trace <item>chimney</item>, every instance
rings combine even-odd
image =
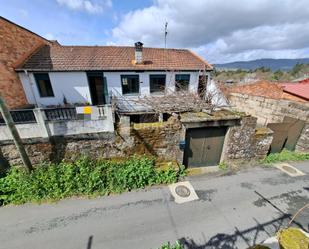
[[[143,60],[142,55],[143,43],[141,42],[136,42],[135,45],[135,60],[136,64],[142,64]]]

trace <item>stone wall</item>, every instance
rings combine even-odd
[[[259,160],[265,158],[269,150],[272,139],[272,131],[267,128],[261,128],[257,129],[256,126],[257,122],[257,118],[251,116],[243,117],[239,126],[234,126],[229,128],[226,139],[223,151],[223,159],[224,161],[236,164],[244,162],[254,161]]]
[[[162,160],[179,160],[179,144],[181,125],[177,119],[171,119],[167,122],[148,124],[139,124],[130,128],[130,132],[124,135],[117,133],[101,133],[85,134],[76,136],[56,137],[52,137],[48,139],[30,139],[24,140],[27,152],[33,164],[37,164],[44,161],[49,162],[59,162],[64,159],[70,161],[75,160],[81,156],[86,155],[95,158],[122,158],[136,154],[144,154],[154,156]],[[9,141],[4,141],[0,146],[3,156],[12,165],[22,164],[14,144]],[[181,161],[182,164],[182,158],[180,155]]]
[[[269,123],[279,123],[283,121],[284,117],[289,117],[301,120],[305,120],[306,124],[297,143],[295,150],[298,151],[309,152],[309,103],[304,103],[296,102],[288,100],[281,100],[273,99],[262,97],[243,94],[235,93],[231,93],[229,99],[230,103],[236,110],[245,112],[257,118],[257,123],[260,125],[266,125]]]
[[[18,76],[14,70],[14,67],[25,59],[38,48],[48,41],[35,34],[19,26],[12,23],[7,20],[0,17],[0,91],[5,100],[7,104],[10,108],[16,108],[25,106],[27,103],[26,97],[21,83]]]
[[[49,162],[59,162],[64,159],[72,162],[84,154],[93,158],[124,158],[136,154],[144,154],[157,157],[160,160],[176,161],[181,164],[183,161],[183,152],[179,147],[179,142],[185,138],[185,129],[181,122],[175,117],[171,117],[167,122],[135,124],[127,129],[117,129],[115,133],[98,133],[78,135],[79,136],[52,137],[48,139],[29,139],[25,140],[25,147],[33,163],[36,164],[44,161]],[[244,162],[254,161],[265,157],[269,149],[270,144],[272,140],[272,134],[269,129],[265,128],[261,129],[256,129],[256,118],[248,116],[244,116],[239,125],[231,126],[228,130],[224,144],[222,160],[230,163],[237,164]],[[14,145],[10,141],[0,143],[0,155],[3,154],[3,157],[13,165],[22,164]]]

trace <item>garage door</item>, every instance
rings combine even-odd
[[[184,158],[184,164],[189,167],[194,167],[213,166],[219,164],[222,152],[223,145],[226,132],[226,127],[208,127],[206,128],[200,128],[188,129],[186,133],[186,146]]]

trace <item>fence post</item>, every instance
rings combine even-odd
[[[51,136],[50,130],[45,121],[46,119],[44,111],[40,108],[37,108],[33,110],[34,114],[36,118],[37,122],[40,126],[42,133],[41,132],[42,137],[47,138]]]
[[[21,158],[24,165],[29,172],[33,170],[33,168],[30,160],[27,154],[21,139],[17,130],[15,126],[14,122],[10,113],[1,95],[0,96],[0,112],[1,112],[7,126],[12,136],[16,147],[19,152]]]

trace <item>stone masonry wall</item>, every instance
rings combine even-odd
[[[247,116],[242,118],[240,125],[231,127],[228,132],[223,153],[224,153],[224,161],[229,162],[235,164],[246,162],[259,160],[264,158],[267,154],[272,140],[272,132],[268,128],[264,128],[256,129],[256,125],[257,119],[251,116]]]
[[[44,39],[35,34],[4,19],[0,17],[0,91],[6,102],[9,108],[16,108],[21,107],[27,105],[26,97],[21,83],[18,76],[14,70],[14,67],[25,59],[38,48],[46,42]]]
[[[49,139],[31,139],[25,140],[25,147],[30,158],[33,164],[37,164],[41,162],[59,162],[64,159],[70,161],[75,160],[81,156],[86,155],[95,158],[122,158],[136,154],[143,154],[155,156],[159,159],[166,160],[177,160],[180,152],[178,146],[180,137],[181,123],[176,119],[171,119],[167,122],[151,124],[138,124],[131,128],[130,134],[126,135],[110,133],[97,133],[74,136],[58,137],[53,137]],[[17,165],[22,164],[15,146],[12,142],[0,143],[0,146],[3,156],[11,165]]]
[[[297,102],[286,100],[280,100],[248,95],[244,94],[232,93],[229,98],[230,103],[236,110],[245,112],[257,118],[257,123],[261,125],[265,125],[271,123],[282,122],[285,116],[301,120],[305,120],[306,124],[297,143],[295,151],[309,152],[309,103],[305,103]]]

